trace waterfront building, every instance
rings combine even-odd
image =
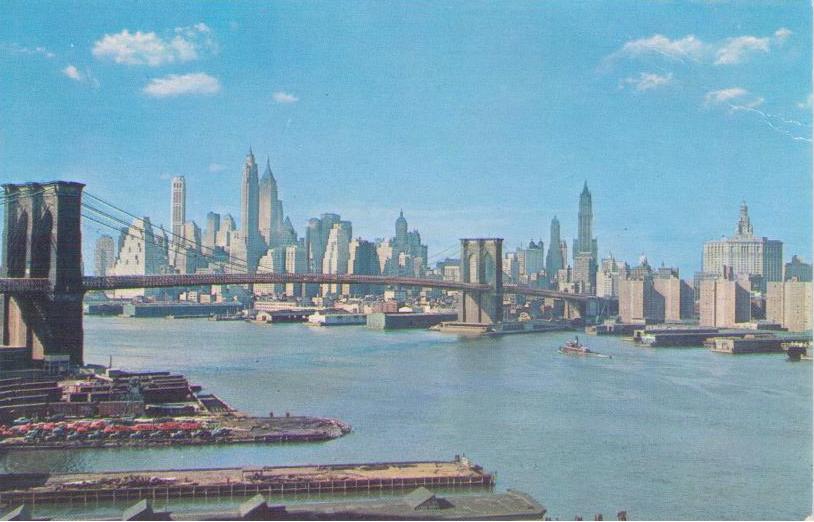
[[[653,279],[653,289],[662,303],[663,317],[660,321],[669,322],[676,322],[694,317],[694,296],[692,288],[687,282],[679,278],[677,272],[673,275],[666,276],[656,275]]]
[[[783,327],[793,332],[811,331],[812,327],[812,282],[793,279],[782,282],[771,282],[767,283],[766,304],[766,320],[778,323]]]
[[[115,262],[115,243],[113,238],[109,235],[103,235],[96,239],[94,254],[94,275],[101,277],[106,276],[108,272],[113,266]]]
[[[183,227],[186,220],[186,185],[184,176],[174,176],[171,180],[171,245],[177,245],[181,243],[181,239],[183,235]],[[176,253],[177,249],[170,248],[170,263],[175,266]]]
[[[740,323],[748,323],[751,319],[751,302],[750,295],[751,285],[749,279],[742,276],[734,279],[730,273],[725,277],[720,277],[714,280],[706,279],[700,281],[699,322],[701,326],[728,328],[736,327]]]
[[[652,270],[645,256],[641,256],[639,266],[627,270],[627,278],[618,281],[619,314],[623,323],[647,322],[651,323],[674,322],[692,318],[694,314],[694,298],[691,286],[679,278],[679,270],[663,266],[656,271]]]
[[[117,276],[137,276],[167,274],[171,272],[167,256],[167,242],[166,233],[162,230],[156,235],[148,217],[136,219],[128,229],[113,266],[109,271],[108,275]],[[114,295],[119,298],[150,297],[156,297],[163,294],[161,289],[124,289],[114,291]]]
[[[560,224],[556,215],[552,220],[550,226],[550,237],[549,248],[546,259],[546,269],[549,279],[553,280],[560,269],[564,268],[565,262],[567,258],[567,251],[563,258],[563,245],[560,236]]]
[[[749,218],[747,204],[743,202],[740,209],[740,214],[735,235],[730,238],[705,242],[703,252],[703,272],[724,276],[725,267],[730,267],[736,276],[745,276],[752,279],[754,284],[752,290],[765,291],[767,282],[783,281],[782,241],[769,239],[765,237],[756,237],[753,232],[753,228]]]
[[[619,281],[618,295],[619,301],[619,315],[622,323],[629,324],[633,323],[662,322],[664,315],[663,302],[655,291],[652,277],[626,279]]]
[[[812,265],[804,262],[801,258],[796,255],[793,255],[791,261],[785,264],[784,273],[784,281],[796,280],[802,282],[812,282]]]

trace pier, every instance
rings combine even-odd
[[[349,464],[230,468],[156,470],[97,473],[29,473],[24,475],[6,474],[0,475],[0,503],[7,505],[46,503],[59,503],[70,504],[106,501],[167,500],[177,498],[192,498],[243,497],[258,494],[332,493],[382,491],[413,489],[420,487],[451,488],[458,487],[473,488],[494,486],[495,476],[464,458],[457,458],[451,461],[387,462]]]

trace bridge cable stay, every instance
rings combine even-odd
[[[131,224],[126,231],[120,227],[103,221],[96,216],[83,212],[82,217],[124,235],[141,241],[143,238],[134,234],[129,231],[131,225],[139,232],[145,232],[145,230]],[[202,255],[202,256],[226,267],[239,270],[243,272],[247,271],[247,265],[239,263],[237,258],[231,259],[227,261],[217,260],[211,255]],[[186,250],[181,250],[182,246],[171,242],[167,246],[167,250],[177,254],[180,253],[186,254]],[[112,217],[104,216],[112,220],[122,224],[127,222]]]
[[[211,259],[220,264],[236,266],[242,270],[248,270],[248,261],[238,257],[230,255],[228,262],[220,261],[213,258],[217,250],[201,245],[201,255]],[[144,229],[137,226],[133,223],[120,219],[83,201],[83,207],[120,223],[125,226],[129,227],[133,226],[140,232],[145,233]],[[158,225],[167,235],[176,238],[181,241],[171,241],[170,243],[177,248],[185,246],[197,246],[192,241],[184,237],[164,228],[163,225]],[[139,221],[144,222],[143,218],[130,213],[89,193],[85,193],[90,197]],[[258,263],[258,268],[262,268],[273,272],[272,268]],[[212,252],[211,254],[206,254],[202,252],[205,250]],[[186,253],[174,249],[174,253]],[[122,231],[117,228],[120,233]]]

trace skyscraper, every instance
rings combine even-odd
[[[185,178],[182,176],[174,176],[171,181],[171,216],[172,234],[176,237],[181,236],[183,231],[183,227],[185,220],[186,194],[186,189]]]
[[[95,251],[95,267],[94,275],[100,277],[104,277],[113,266],[115,261],[115,243],[113,238],[108,235],[102,235],[96,240]]]
[[[765,237],[756,237],[753,232],[753,228],[749,218],[747,204],[743,202],[740,208],[740,213],[735,235],[731,238],[705,242],[703,252],[703,272],[723,276],[726,269],[730,269],[737,276],[743,275],[748,277],[757,276],[758,289],[765,291],[767,282],[783,281],[782,241],[769,239]]]
[[[267,158],[267,163],[262,177],[259,182],[259,231],[268,248],[272,248],[283,244],[284,220],[283,204],[278,195],[278,185],[270,167],[270,160]]]
[[[582,192],[579,196],[579,235],[577,241],[577,248],[573,255],[593,252],[593,243],[592,228],[594,216],[593,207],[591,200],[591,191],[588,190],[588,182],[586,181],[582,188]]]
[[[596,289],[596,277],[597,243],[592,237],[592,199],[586,180],[580,198],[578,217],[578,237],[575,241],[574,248],[574,261],[573,280],[579,293],[594,294]]]
[[[555,278],[558,271],[564,267],[565,261],[562,250],[560,235],[560,224],[556,215],[552,220],[550,226],[550,237],[549,248],[546,259],[546,270],[549,280]]]
[[[351,234],[351,227],[349,221],[341,221],[332,225],[327,241],[323,261],[322,273],[327,274],[346,274],[348,271],[349,254],[349,246]],[[341,291],[340,285],[332,284],[327,284],[323,286],[323,294],[331,293],[335,294]]]
[[[171,243],[169,251],[170,259],[170,264],[175,265],[177,252],[181,247],[184,223],[185,223],[186,189],[185,178],[182,176],[176,176],[171,179]]]
[[[254,273],[259,259],[265,249],[260,245],[261,237],[259,233],[259,191],[258,168],[251,148],[246,157],[242,175],[241,196],[241,213],[240,236],[247,266],[247,272]]]

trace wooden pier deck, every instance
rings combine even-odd
[[[494,476],[465,459],[450,461],[392,462],[357,464],[170,470],[149,470],[101,473],[28,474],[18,482],[13,475],[0,476],[0,483],[11,489],[0,491],[0,502],[5,505],[47,503],[60,503],[71,504],[107,501],[166,500],[177,498],[200,498],[237,497],[259,494],[280,494],[399,490],[421,487],[489,487],[494,485]]]

